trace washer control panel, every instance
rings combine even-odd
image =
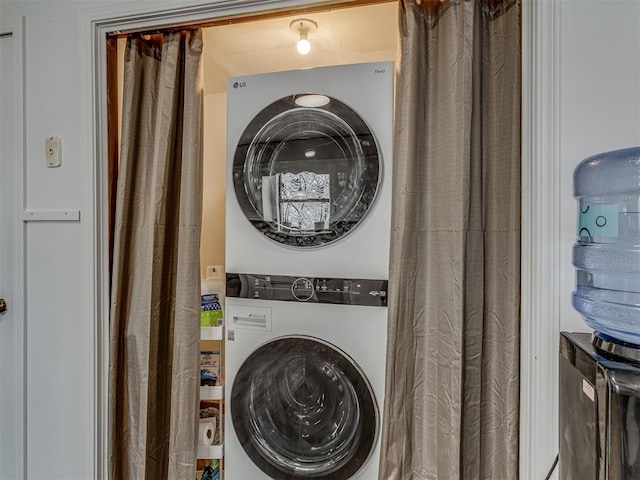
[[[259,274],[247,274],[227,273],[226,278],[226,297],[249,298],[267,300],[304,302],[387,307],[387,297],[388,281],[375,279],[356,279],[313,277],[302,277]]]

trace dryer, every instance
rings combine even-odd
[[[386,278],[388,274],[391,198],[393,87],[394,68],[391,61],[295,70],[229,78],[227,92],[228,131],[227,150],[226,271],[231,272],[269,272],[273,274],[374,278]]]
[[[377,480],[380,444],[381,404],[384,393],[386,335],[386,280],[315,277],[304,278],[292,276],[255,274],[227,274],[227,326],[226,355],[225,477],[231,480],[277,479],[282,480],[322,479],[344,480],[348,479]]]

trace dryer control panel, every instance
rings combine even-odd
[[[387,307],[388,280],[331,278],[321,277],[300,277],[276,275],[227,273],[227,277],[226,297],[248,298],[267,300],[302,302]]]

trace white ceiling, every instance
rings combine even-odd
[[[204,77],[206,94],[226,92],[226,81],[228,77],[312,67],[365,62],[396,60],[398,32],[397,23],[397,1],[358,7],[337,9],[328,11],[209,27],[204,30]],[[290,28],[290,23],[297,18],[309,18],[318,23],[318,31],[308,34],[312,47],[311,52],[305,56],[298,54],[295,47],[298,37]]]

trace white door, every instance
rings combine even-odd
[[[24,426],[24,385],[23,376],[24,334],[23,310],[20,306],[22,294],[16,286],[22,277],[21,255],[22,249],[17,244],[22,226],[19,217],[21,206],[19,200],[22,158],[22,76],[22,51],[21,42],[22,34],[21,21],[10,22],[2,21],[0,25],[0,224],[0,299],[0,354],[0,479],[12,479],[23,478]]]

